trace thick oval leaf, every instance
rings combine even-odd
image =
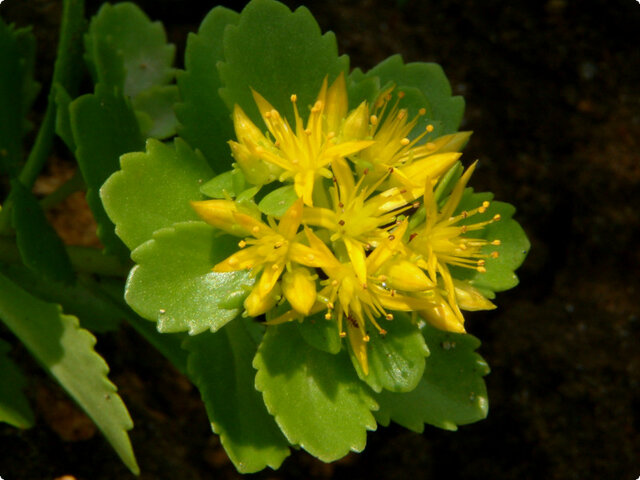
[[[215,334],[207,333],[188,339],[185,344],[190,353],[188,362],[189,376],[201,392],[213,430],[220,435],[222,445],[240,473],[251,473],[261,470],[268,466],[277,470],[289,453],[288,443],[276,424],[273,417],[267,412],[261,395],[254,387],[255,370],[250,366],[257,346],[241,320],[231,322]]]
[[[324,318],[325,312],[320,312],[304,319],[299,325],[299,332],[303,339],[310,345],[322,351],[334,354],[339,353],[342,347],[342,341],[337,322],[333,320],[327,320]]]
[[[179,95],[178,88],[174,85],[158,85],[152,87],[136,96],[132,101],[134,109],[138,115],[145,115],[150,126],[142,132],[144,137],[150,137],[160,139],[166,139],[176,134],[178,122],[174,112],[174,105],[179,101]]]
[[[144,146],[134,111],[129,102],[112,87],[98,84],[96,88],[96,93],[84,95],[74,100],[70,106],[71,125],[75,142],[77,146],[76,158],[87,187],[87,200],[98,224],[98,235],[108,251],[124,256],[128,256],[128,252],[114,231],[114,226],[104,210],[99,194],[99,189],[108,177],[119,168],[119,157],[124,153],[142,150]]]
[[[293,123],[294,117],[290,96],[295,93],[302,112],[306,117],[306,107],[314,103],[324,78],[328,76],[330,81],[349,68],[347,56],[338,57],[335,35],[331,32],[322,35],[319,26],[309,11],[303,6],[292,13],[285,5],[272,0],[254,0],[244,8],[236,25],[231,25],[224,31],[224,62],[217,65],[224,87],[219,92],[230,109],[237,103],[258,126],[263,124],[251,92],[252,88],[260,94]]]
[[[215,7],[204,19],[197,34],[189,34],[185,55],[185,71],[178,72],[177,81],[183,103],[176,106],[176,114],[182,126],[179,129],[179,134],[194,147],[202,151],[210,165],[217,171],[225,171],[231,167],[232,159],[227,142],[235,136],[229,112],[218,93],[221,86],[216,64],[223,59],[223,34],[227,25],[235,24],[239,17],[237,13],[222,7]]]
[[[367,346],[369,373],[365,376],[357,358],[353,353],[349,342],[349,351],[352,362],[360,378],[368,384],[375,392],[379,392],[383,389],[395,392],[407,392],[414,389],[422,377],[425,369],[425,356],[429,356],[429,350],[419,329],[407,315],[396,314],[394,320],[385,322],[381,325],[388,333],[383,336],[374,328],[370,328],[368,332],[370,340]]]
[[[35,197],[18,181],[13,181],[12,186],[12,194],[14,202],[13,217],[13,224],[16,231],[16,238],[22,260],[25,265],[33,271],[54,282],[61,282],[69,284],[75,282],[75,276],[68,256],[62,241],[53,228],[47,221],[46,217]]]
[[[488,411],[488,400],[483,376],[489,373],[489,369],[485,361],[473,351],[481,344],[476,338],[470,335],[442,331],[425,324],[422,331],[431,354],[427,359],[424,375],[415,389],[406,393],[381,392],[376,398],[380,405],[380,409],[376,414],[377,420],[384,425],[388,425],[390,420],[419,433],[423,432],[425,423],[449,430],[456,430],[458,425],[472,423],[485,418]]]
[[[292,184],[277,189],[269,193],[259,202],[258,207],[262,213],[276,217],[280,217],[294,204],[298,197]]]
[[[109,369],[103,358],[94,351],[96,339],[90,332],[79,327],[78,318],[62,314],[59,306],[39,300],[18,287],[5,277],[0,274],[0,317],[11,331],[15,334],[42,366],[48,371],[75,400],[96,424],[128,468],[137,475],[139,471],[127,432],[133,427],[130,416],[115,387],[107,377]]]
[[[218,175],[201,186],[200,191],[209,197],[217,199],[235,198],[244,191],[246,190],[247,185],[243,174],[241,170],[234,169]]]
[[[30,428],[34,422],[34,415],[25,396],[22,391],[26,384],[26,380],[19,368],[10,360],[7,354],[11,349],[11,345],[0,339],[0,422],[6,422],[18,428]]]
[[[434,138],[443,135],[456,132],[461,122],[464,111],[464,99],[459,96],[453,96],[450,85],[441,67],[434,63],[414,63],[404,64],[400,55],[394,55],[383,61],[364,75],[365,78],[378,77],[382,88],[389,84],[397,85],[397,90],[401,90],[406,87],[414,87],[421,91],[427,100],[427,105],[415,105],[416,110],[425,106],[427,111],[426,118],[434,125],[434,129],[430,136]],[[356,74],[353,80],[358,80],[360,75]]]
[[[137,152],[124,155],[120,158],[121,170],[114,173],[101,188],[100,193],[106,211],[115,225],[115,231],[131,250],[150,239],[154,231],[179,222],[200,219],[188,203],[192,200],[201,200],[205,197],[200,192],[201,184],[214,174],[201,156],[190,149],[188,145],[177,138],[172,146],[150,139],[147,143],[146,152]]]
[[[125,297],[130,306],[143,317],[158,322],[158,330],[162,332],[174,332],[187,331],[191,334],[197,334],[209,329],[214,332],[236,317],[241,311],[243,301],[254,281],[246,271],[219,273],[211,271],[214,266],[238,249],[237,238],[225,235],[203,222],[186,222],[156,231],[152,240],[141,245],[132,252],[132,258],[137,264],[131,272],[126,286]]]
[[[28,125],[26,115],[38,91],[39,87],[33,78],[33,74],[35,59],[35,39],[32,33],[27,29],[16,29],[7,25],[0,17],[0,174],[13,176],[17,175],[17,166],[22,157],[22,139]]]
[[[366,430],[376,430],[376,423],[371,411],[378,408],[367,386],[359,380],[352,368],[346,353],[334,355],[310,347],[302,340],[294,323],[268,327],[253,364],[258,370],[256,377],[256,388],[262,392],[266,406],[291,444],[297,444],[322,461],[329,462],[339,459],[351,451],[363,451],[366,441]]]
[[[96,83],[104,83],[123,91],[126,96],[133,97],[155,85],[164,85],[173,78],[174,72],[172,65],[176,47],[166,43],[166,35],[161,22],[151,22],[142,10],[133,3],[124,2],[116,5],[104,4],[92,20],[85,38],[85,57]]]
[[[514,272],[522,263],[530,250],[530,244],[525,233],[518,223],[512,218],[516,209],[508,203],[492,201],[485,213],[472,216],[460,223],[470,224],[492,219],[496,214],[500,215],[500,220],[485,226],[482,230],[474,232],[474,236],[491,240],[500,240],[500,246],[489,246],[483,248],[486,254],[497,252],[498,258],[486,257],[485,274],[470,269],[452,268],[452,273],[456,278],[468,280],[470,284],[482,291],[498,292],[510,289],[518,284],[518,278]],[[494,195],[490,193],[475,193],[469,188],[458,206],[458,211],[469,210],[476,208],[481,205],[483,201],[491,201]]]

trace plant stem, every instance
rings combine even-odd
[[[132,265],[123,263],[118,257],[104,254],[99,250],[94,248],[75,246],[67,246],[66,249],[71,261],[72,266],[76,272],[95,274],[112,277],[119,277],[123,278],[127,276]],[[9,263],[21,263],[19,251],[14,239],[4,237],[0,237],[0,262]]]

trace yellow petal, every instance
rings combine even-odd
[[[249,215],[243,213],[237,212],[233,212],[233,219],[238,226],[253,236],[257,238],[270,234],[274,233],[272,229],[261,221]]]
[[[303,268],[295,268],[290,271],[285,272],[282,278],[282,290],[284,295],[294,310],[304,315],[308,315],[312,308],[316,302],[316,284],[314,279],[308,270]]]
[[[465,333],[466,331],[463,324],[463,319],[456,316],[453,311],[447,303],[443,302],[438,304],[433,304],[430,308],[422,310],[418,312],[428,323],[437,328],[442,330],[460,333]]]
[[[366,257],[364,249],[361,243],[349,237],[342,237],[353,268],[358,279],[362,285],[367,284],[367,276]]]
[[[254,288],[244,302],[244,305],[246,312],[249,316],[256,317],[265,313],[272,309],[276,304],[280,296],[280,290],[279,285],[276,284],[275,288],[265,294],[261,293],[257,288]]]
[[[351,347],[356,358],[362,369],[363,374],[367,376],[369,372],[367,353],[367,343],[363,340],[363,335],[360,329],[352,325],[351,321],[347,321],[348,336]]]
[[[280,220],[278,227],[278,232],[284,237],[291,240],[296,235],[302,219],[303,211],[303,203],[301,198],[298,198],[287,210]]]
[[[398,186],[405,183],[407,178],[411,183],[408,187],[414,186],[424,187],[426,177],[437,178],[443,174],[460,158],[462,154],[457,152],[452,152],[428,156],[428,157],[413,162],[408,165],[401,167],[395,169],[390,184],[394,186]]]
[[[367,137],[369,125],[369,109],[366,101],[363,101],[358,107],[349,114],[344,123],[342,129],[342,139],[347,141],[352,140],[361,140]]]
[[[257,264],[262,262],[263,260],[257,247],[253,246],[238,251],[213,267],[213,271],[218,272],[229,272],[243,270],[252,268]]]
[[[422,270],[413,263],[407,260],[400,260],[396,261],[390,261],[384,270],[385,274],[388,278],[389,287],[408,292],[421,292],[435,287],[434,283],[428,278]]]
[[[207,200],[205,201],[190,201],[192,207],[203,220],[211,225],[235,236],[246,236],[250,231],[236,223],[234,216],[237,212],[236,203],[230,200]]]
[[[253,289],[256,290],[262,295],[266,295],[273,289],[277,282],[284,268],[284,263],[266,263],[264,267],[263,271],[257,284]]]
[[[327,92],[326,99],[325,115],[327,124],[327,132],[333,132],[337,134],[339,128],[348,110],[348,103],[346,85],[344,74],[342,71],[329,88]]]
[[[440,214],[441,218],[447,219],[453,215],[461,199],[467,184],[477,165],[477,161],[475,161],[464,173],[460,179],[459,179],[450,195],[450,196]]]
[[[460,308],[468,311],[489,310],[495,309],[497,306],[485,297],[476,289],[470,285],[468,283],[453,279],[453,282],[455,290],[455,297]]]
[[[343,203],[349,203],[355,194],[355,183],[353,174],[346,160],[340,157],[336,157],[332,162],[332,170],[336,180],[336,183],[339,189],[340,199]]]
[[[240,106],[236,104],[233,111],[233,119],[234,127],[238,141],[242,143],[249,141],[255,144],[268,143],[267,139],[260,130],[250,119],[245,113]]]
[[[306,205],[313,206],[312,196],[315,178],[315,172],[312,170],[308,170],[308,171],[297,173],[294,178],[294,188],[298,197],[301,197]]]

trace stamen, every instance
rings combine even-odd
[[[291,102],[293,103],[297,102],[297,96],[296,94],[292,94],[290,98]]]
[[[426,131],[428,132],[432,132],[434,130],[434,126],[431,124],[430,124],[426,126]]]
[[[406,146],[409,145],[410,141],[409,138],[405,138],[407,137],[403,138],[400,142],[402,146]]]

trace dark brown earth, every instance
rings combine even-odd
[[[521,286],[498,296],[498,311],[470,316],[467,329],[484,341],[480,351],[494,370],[487,378],[491,410],[487,420],[450,433],[428,427],[421,436],[394,426],[370,434],[366,451],[326,466],[303,452],[294,453],[278,472],[266,471],[253,477],[263,479],[326,478],[445,479],[636,479],[640,474],[640,249],[638,244],[640,221],[640,50],[638,44],[640,5],[633,0],[571,2],[560,0],[522,2],[445,0],[439,1],[307,1],[323,29],[336,31],[341,52],[351,55],[352,65],[367,69],[393,53],[401,53],[407,61],[436,61],[444,67],[455,93],[466,96],[467,108],[463,128],[475,131],[464,158],[481,162],[473,181],[477,190],[490,190],[519,208],[517,216],[531,239],[532,251],[520,272]],[[136,424],[131,436],[145,479],[239,479],[211,432],[197,391],[133,331],[128,329],[99,337],[98,349],[104,354]],[[70,474],[80,480],[132,479],[106,443],[52,382],[43,375],[20,347],[14,355],[34,378],[29,391],[37,412],[37,428],[22,432],[0,425],[0,474],[5,480],[50,479]],[[39,76],[44,83],[50,74],[60,2],[45,0],[6,0],[0,9],[4,18],[33,26],[39,42]],[[193,31],[210,6],[184,0],[138,1],[152,18],[165,21],[171,40],[183,49],[187,31]],[[92,223],[71,222],[61,213],[55,218],[69,241],[75,241],[74,225],[83,236]],[[67,205],[82,213],[82,197]],[[89,2],[93,12],[99,1]]]

